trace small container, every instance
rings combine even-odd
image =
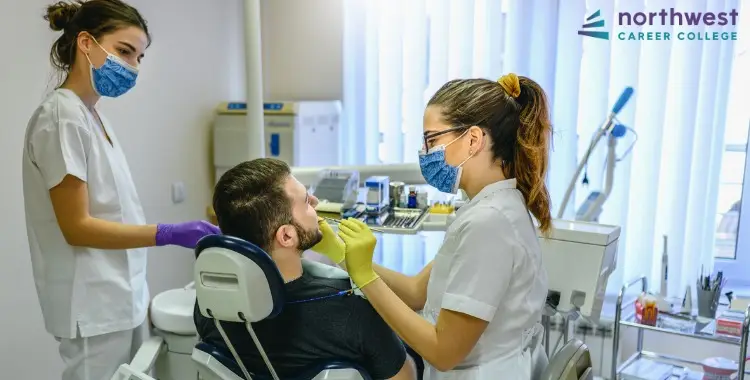
[[[427,192],[420,192],[418,193],[417,194],[417,207],[421,209],[425,209],[429,207],[428,200],[428,196]]]
[[[389,188],[390,204],[391,207],[400,207],[405,185],[403,182],[390,182]]]
[[[718,307],[719,300],[721,292],[721,289],[707,290],[700,288],[696,290],[698,305],[698,316],[704,318],[713,319],[715,318]]]
[[[655,326],[658,318],[658,310],[656,297],[643,293],[635,302],[635,314],[636,322],[644,325]]]
[[[410,208],[417,208],[417,193],[416,188],[415,186],[411,186],[409,190],[407,207]]]
[[[731,375],[739,371],[737,363],[732,360],[721,357],[706,358],[701,364],[704,372],[704,379],[718,380],[731,379]]]
[[[403,193],[402,193],[400,198],[398,207],[401,208],[407,208],[408,202],[408,194],[409,193],[405,192]]]

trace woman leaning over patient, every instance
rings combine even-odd
[[[550,202],[545,183],[551,127],[546,97],[539,85],[529,78],[509,74],[496,81],[481,79],[454,80],[447,83],[430,99],[424,115],[424,145],[419,154],[420,165],[426,182],[442,192],[455,193],[461,188],[471,200],[459,209],[434,260],[415,277],[409,277],[371,263],[377,239],[364,223],[352,219],[341,222],[338,234],[345,244],[345,255],[334,249],[326,250],[335,262],[343,262],[352,279],[387,323],[429,364],[425,373],[425,379],[497,379],[520,380],[537,379],[548,361],[540,345],[543,330],[539,324],[548,289],[537,232],[548,233],[551,228]],[[325,232],[330,229],[322,224],[321,230]],[[422,310],[423,318],[413,310]]]

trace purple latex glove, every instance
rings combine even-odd
[[[157,224],[156,242],[156,246],[177,245],[185,248],[194,249],[200,239],[208,235],[217,234],[221,233],[219,228],[207,221],[200,220],[174,224]]]

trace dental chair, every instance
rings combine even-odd
[[[593,370],[591,358],[588,347],[581,341],[577,339],[570,339],[557,353],[553,355],[540,380],[593,380]]]
[[[195,289],[200,311],[206,318],[212,318],[228,349],[217,347],[204,342],[199,342],[192,351],[192,358],[202,380],[254,380],[279,379],[251,324],[277,316],[283,309],[285,302],[285,291],[283,279],[275,264],[267,253],[249,242],[234,237],[219,235],[213,235],[202,238],[195,250],[197,258],[194,270]],[[263,359],[271,376],[252,373],[245,368],[219,322],[244,323]],[[315,363],[290,380],[329,379],[354,380],[371,380],[364,370],[351,363],[337,362]]]

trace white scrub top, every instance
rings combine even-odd
[[[92,217],[120,223],[142,225],[146,220],[128,166],[119,142],[106,120],[101,117],[112,144],[108,142],[97,120],[74,92],[64,89],[57,89],[49,94],[35,112],[28,123],[23,154],[23,183],[27,230],[34,279],[47,331],[59,338],[87,337],[135,328],[145,321],[150,297],[146,280],[146,249],[105,250],[70,246],[66,242],[59,227],[50,199],[49,190],[59,184],[66,175],[72,175],[88,183],[89,211]]]
[[[490,380],[494,379],[527,380],[537,377],[546,364],[546,357],[540,348],[543,331],[540,322],[548,289],[547,276],[536,231],[522,195],[516,188],[516,179],[509,179],[489,185],[457,211],[457,216],[447,230],[444,241],[435,258],[427,290],[427,300],[422,314],[434,325],[442,308],[470,315],[488,322],[487,328],[465,360],[452,371],[440,372],[428,365],[424,377],[429,380],[466,379]]]

